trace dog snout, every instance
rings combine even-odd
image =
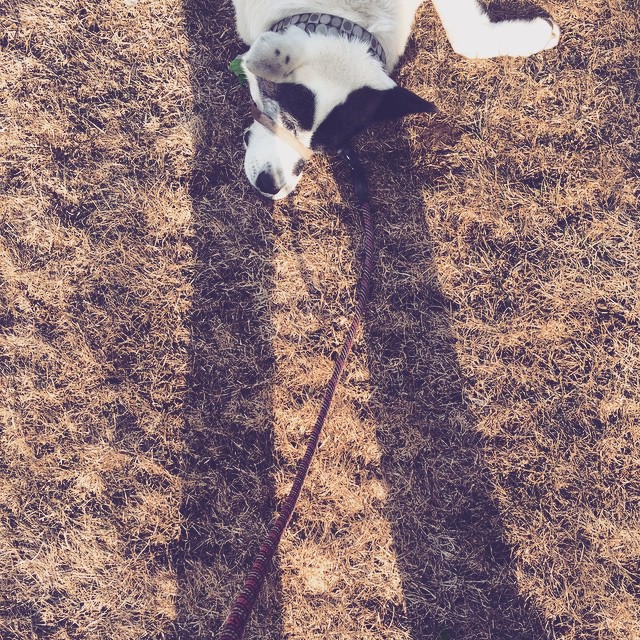
[[[262,170],[256,178],[255,187],[261,192],[266,195],[275,195],[280,192],[284,185],[277,182],[275,178],[271,173]]]

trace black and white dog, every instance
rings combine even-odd
[[[337,152],[355,135],[374,120],[398,118],[410,113],[433,112],[436,106],[413,93],[399,87],[388,75],[397,63],[405,48],[416,11],[423,0],[234,0],[238,32],[250,48],[240,59],[250,87],[256,121],[243,135],[246,147],[245,172],[250,182],[265,196],[274,200],[285,197],[297,186],[306,159],[313,152]],[[498,56],[529,56],[558,44],[560,30],[553,20],[546,18],[492,22],[478,0],[432,0],[454,51],[469,58],[484,58]]]

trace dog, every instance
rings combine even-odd
[[[399,118],[409,114],[435,112],[434,104],[397,85],[389,76],[405,50],[416,11],[424,0],[234,0],[238,34],[250,48],[238,59],[248,83],[254,106],[254,122],[244,133],[245,154],[244,169],[249,182],[265,197],[274,200],[284,198],[297,187],[307,159],[314,153],[338,153],[346,147],[353,136],[375,121]],[[541,17],[493,22],[479,0],[432,0],[454,52],[469,58],[486,58],[500,56],[529,56],[556,46],[561,31],[553,19]]]

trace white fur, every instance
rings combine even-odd
[[[250,47],[243,59],[253,100],[268,116],[282,124],[277,104],[264,104],[258,86],[258,77],[277,83],[298,83],[308,87],[316,95],[316,109],[314,125],[311,131],[293,131],[300,141],[308,147],[315,129],[334,108],[344,102],[351,93],[359,88],[390,89],[395,85],[388,75],[404,52],[416,11],[423,0],[234,0],[238,33]],[[540,18],[491,23],[484,9],[477,0],[432,0],[453,49],[458,53],[470,58],[484,58],[502,55],[513,56],[527,56],[557,45],[560,29],[553,21]],[[251,133],[245,160],[245,171],[250,182],[255,186],[258,176],[267,170],[285,181],[276,195],[264,194],[274,199],[283,198],[294,189],[299,179],[292,170],[300,158],[294,150],[255,122],[250,128]],[[383,47],[387,57],[386,69],[370,55],[366,44],[332,36],[308,35],[294,26],[279,34],[268,32],[272,25],[288,15],[316,12],[337,15],[355,22],[374,34]]]

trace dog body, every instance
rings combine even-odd
[[[404,51],[420,0],[234,0],[238,33],[250,48],[241,59],[254,103],[277,127],[285,129],[306,147],[316,152],[336,152],[345,147],[353,136],[375,120],[397,118],[410,113],[433,112],[436,106],[397,86],[389,75]],[[525,56],[556,46],[560,30],[550,18],[492,22],[478,0],[432,0],[454,50],[469,58],[483,58],[501,55]],[[298,183],[304,163],[299,148],[256,121],[245,133],[245,171],[250,182],[267,198],[278,199],[287,196]]]

